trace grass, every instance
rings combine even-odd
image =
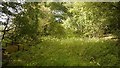
[[[35,46],[33,46],[27,51],[21,52],[23,51],[19,51],[12,56],[11,59],[10,64],[9,62],[8,66],[112,66],[119,65],[118,49],[115,45],[115,41],[111,40],[107,40],[95,38],[73,38],[63,38],[59,39],[51,37],[43,37],[42,40],[43,41]]]

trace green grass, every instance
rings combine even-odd
[[[43,37],[42,40],[43,41],[35,46],[33,46],[27,51],[22,52],[20,51],[12,55],[14,56],[11,57],[11,61],[8,65],[8,66],[12,65],[10,66],[111,66],[120,65],[118,63],[119,58],[117,52],[118,54],[118,49],[115,45],[115,41],[109,40],[107,40],[95,38],[89,39],[91,38],[66,38],[60,39],[49,37]]]

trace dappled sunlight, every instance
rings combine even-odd
[[[49,37],[44,37],[41,39],[43,39],[42,43],[40,43],[36,46],[32,46],[32,48],[30,48],[29,53],[25,53],[29,55],[29,56],[24,57],[24,53],[23,55],[21,51],[21,53],[22,55],[16,58],[20,58],[19,59],[15,61],[11,61],[16,63],[16,64],[23,61],[23,60],[27,60],[23,65],[31,66],[35,65],[46,66],[46,65],[51,66],[57,66],[61,65],[68,66],[66,65],[75,66],[81,65],[79,66],[93,65],[97,66],[106,65],[102,63],[110,61],[110,63],[108,64],[112,65],[112,63],[116,63],[116,62],[118,59],[115,53],[116,51],[113,52],[113,55],[109,50],[111,49],[112,52],[111,46],[113,47],[115,46],[112,46],[116,44],[109,42],[110,43],[104,42],[107,40],[95,38],[88,39],[86,40],[87,39],[77,38],[61,39]],[[105,59],[107,59],[107,57],[111,58],[111,60],[106,60]],[[31,55],[31,60],[29,60],[29,59]],[[10,63],[11,66],[14,63]],[[35,59],[37,59],[37,63],[36,61]],[[106,57],[102,56],[105,55]],[[104,59],[105,60],[102,60],[100,59]],[[116,47],[115,50],[117,50]],[[97,39],[97,43],[96,41]],[[61,43],[63,44],[60,44]],[[22,60],[19,60],[20,59]],[[113,61],[115,62],[112,62]]]
[[[24,1],[19,3],[15,2],[1,2],[0,5],[1,10],[0,13],[2,18],[0,18],[0,33],[2,48],[0,53],[2,53],[2,66],[55,66],[119,66],[120,64],[120,28],[120,2],[89,2],[36,2],[26,2]]]

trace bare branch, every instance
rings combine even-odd
[[[4,39],[6,32],[6,30],[8,26],[10,17],[8,16],[7,22],[3,31],[2,41]]]

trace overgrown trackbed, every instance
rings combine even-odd
[[[118,53],[118,49],[115,45],[115,41],[110,40],[106,40],[97,38],[87,39],[89,38],[72,38],[60,39],[49,37],[43,37],[42,40],[42,42],[35,46],[32,46],[28,51],[22,52],[20,51],[14,54],[13,55],[11,58],[11,62],[7,65],[11,65],[13,66],[15,65],[22,66],[20,65],[25,66],[88,66],[97,65],[95,66],[107,65],[111,66],[112,65],[118,65],[118,56],[117,51]]]

